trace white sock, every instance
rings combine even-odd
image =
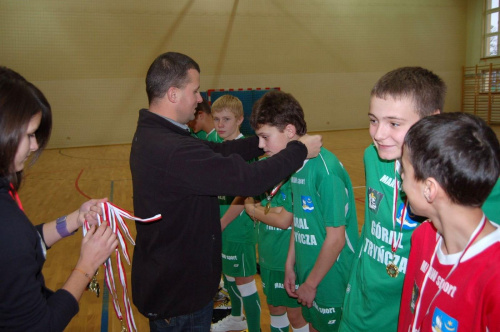
[[[290,325],[287,315],[287,313],[283,313],[285,314],[279,316],[275,316],[271,315],[271,319],[270,320],[271,326],[272,326],[278,329],[282,328],[287,327]]]
[[[292,327],[292,331],[295,332],[309,332],[309,323],[306,324],[306,325],[300,328],[293,328],[293,325]]]

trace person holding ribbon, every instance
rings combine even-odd
[[[35,160],[47,145],[51,132],[52,118],[50,105],[41,91],[18,73],[5,67],[0,67],[0,228],[0,265],[2,269],[0,280],[0,330],[17,331],[62,331],[79,310],[78,301],[100,265],[107,259],[118,244],[116,236],[105,222],[97,228],[97,213],[101,213],[98,203],[106,201],[106,199],[88,201],[75,211],[54,221],[34,226],[25,214],[17,192],[21,184],[25,164],[32,152]],[[46,255],[46,250],[63,238],[71,235],[81,227],[86,219],[92,225],[82,241],[81,252],[77,264],[62,288],[54,292],[46,288],[42,269]]]
[[[157,57],[149,67],[146,78],[146,90],[149,102],[149,109],[141,109],[131,148],[130,163],[133,185],[134,214],[139,217],[161,214],[164,218],[157,222],[146,224],[136,223],[137,234],[132,266],[132,295],[134,303],[142,314],[149,318],[151,331],[210,331],[214,296],[217,292],[221,274],[221,223],[217,196],[256,196],[285,178],[300,167],[305,159],[316,157],[321,146],[321,135],[305,136],[299,141],[290,142],[282,152],[261,162],[250,163],[246,161],[259,157],[263,152],[258,146],[258,138],[254,136],[220,143],[205,141],[192,137],[186,124],[194,118],[197,106],[202,100],[200,93],[200,67],[193,59],[181,53],[167,52]]]
[[[500,324],[500,267],[498,263],[500,255],[500,227],[490,221],[481,208],[500,176],[500,144],[493,130],[480,118],[466,113],[446,113],[420,119],[405,135],[402,158],[402,184],[413,213],[430,218],[414,231],[401,302],[398,331],[498,331]]]

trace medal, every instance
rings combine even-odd
[[[87,289],[96,294],[97,297],[99,297],[100,293],[100,287],[96,277],[98,273],[98,270],[95,275],[93,277],[91,281],[87,287]]]
[[[388,265],[387,263],[386,270],[387,272],[390,277],[395,278],[398,276],[399,272],[399,270],[397,266],[391,261]]]
[[[269,200],[266,205],[264,210],[264,214],[266,214],[267,215],[271,207],[271,201]]]

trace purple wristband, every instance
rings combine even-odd
[[[67,225],[66,220],[67,216],[65,216],[58,218],[56,221],[56,229],[59,235],[63,238],[74,234],[74,231],[73,233],[69,233],[67,229]]]

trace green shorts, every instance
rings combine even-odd
[[[340,321],[342,314],[342,307],[333,307],[323,306],[313,301],[313,305],[310,309],[305,306],[302,307],[302,313],[304,318],[307,322],[311,323],[314,328],[319,331],[338,331],[340,325]]]
[[[271,270],[265,268],[261,266],[261,275],[263,290],[267,298],[267,303],[274,306],[283,306],[293,308],[297,308],[302,306],[297,301],[297,299],[290,297],[284,288],[285,272],[281,271]],[[298,288],[298,283],[295,287]]]
[[[233,277],[244,277],[251,276],[256,274],[256,248],[255,244],[248,244],[232,242],[227,242],[223,244],[222,255],[222,272],[226,275]]]

